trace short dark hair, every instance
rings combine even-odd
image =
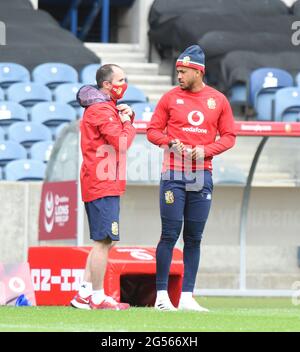
[[[103,86],[103,82],[106,81],[111,81],[114,70],[113,72],[113,67],[117,67],[119,68],[121,67],[115,64],[105,64],[98,69],[96,73],[96,78],[97,86],[100,88],[104,87]]]

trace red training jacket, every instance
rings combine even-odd
[[[94,104],[86,108],[80,125],[81,131],[81,148],[83,159],[80,176],[81,180],[81,185],[82,201],[87,202],[107,196],[118,196],[124,193],[126,186],[126,151],[130,146],[134,138],[136,131],[130,122],[126,122],[122,124],[114,101],[108,101]]]
[[[234,146],[236,136],[235,131],[233,114],[229,103],[226,97],[221,93],[215,89],[206,85],[201,91],[194,93],[177,87],[166,93],[160,100],[154,112],[149,126],[147,130],[147,137],[149,141],[156,145],[165,147],[163,171],[167,169],[176,170],[184,170],[182,159],[170,152],[167,146],[172,139],[178,139],[186,146],[192,148],[196,146],[203,146],[204,150],[204,165],[197,165],[193,160],[193,170],[198,169],[203,169],[212,170],[212,165],[211,161],[214,156],[223,152]],[[220,138],[215,140],[219,132]]]

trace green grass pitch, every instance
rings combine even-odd
[[[203,297],[198,300],[200,304],[210,309],[210,313],[186,312],[181,311],[173,312],[160,312],[150,308],[134,307],[127,311],[87,311],[79,310],[69,307],[16,307],[4,306],[0,307],[0,331],[5,332],[13,331],[48,332],[85,332],[89,331],[98,332],[108,331],[115,332],[198,332],[206,331],[211,332],[249,332],[278,331],[282,332],[291,331],[300,331],[300,305],[293,305],[292,300],[288,298],[269,298]]]

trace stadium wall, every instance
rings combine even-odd
[[[2,200],[0,216],[0,240],[2,245],[0,247],[0,262],[12,263],[17,262],[27,261],[27,249],[28,245],[37,244],[38,225],[38,215],[42,182],[16,182],[0,181],[0,199]]]
[[[298,266],[297,251],[299,245],[300,221],[299,206],[300,188],[287,188],[255,187],[251,197],[247,233],[247,273],[248,285],[253,288],[270,289],[289,289],[294,282],[299,279],[300,270]],[[239,275],[239,217],[243,188],[235,186],[215,186],[212,210],[206,228],[203,241],[201,263],[197,281],[197,288],[237,288]],[[10,182],[2,181],[0,185],[0,199],[2,199],[2,210],[0,214],[0,262],[12,263],[27,261],[27,246],[46,245],[74,245],[74,241],[38,242],[38,217],[42,182]],[[157,186],[128,186],[126,195],[122,198],[121,207],[121,245],[144,245],[155,246],[159,240],[160,230],[158,195],[159,190]],[[88,230],[85,221],[85,244],[90,245]],[[178,248],[183,246],[181,238],[178,242]]]

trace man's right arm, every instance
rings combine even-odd
[[[152,116],[152,118],[148,128],[147,129],[147,137],[150,142],[156,145],[162,146],[166,146],[166,145],[170,146],[172,139],[165,132],[165,131],[169,117],[168,100],[168,96],[163,96],[158,103]]]

